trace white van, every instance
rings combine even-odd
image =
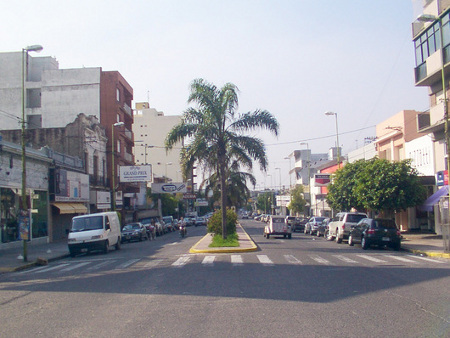
[[[280,235],[284,237],[285,238],[291,239],[292,235],[291,226],[290,226],[286,223],[285,218],[284,216],[269,215],[269,219],[267,224],[264,229],[264,235],[268,240],[272,234],[272,236]]]
[[[116,212],[101,212],[103,213],[98,213],[73,217],[71,229],[68,238],[68,246],[70,254],[73,258],[77,254],[97,250],[101,250],[106,254],[109,250],[110,246],[115,246],[116,250],[120,250],[121,236],[121,231],[119,218]]]

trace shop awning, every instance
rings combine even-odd
[[[68,203],[58,202],[56,203],[52,203],[53,206],[59,209],[60,214],[68,214],[81,213],[86,214],[88,211],[86,207],[86,206],[81,203]]]
[[[449,190],[448,191],[448,186],[445,186],[441,188],[436,192],[429,197],[427,199],[422,205],[417,208],[422,211],[427,211],[432,212],[434,207],[439,201],[441,197],[447,195]]]

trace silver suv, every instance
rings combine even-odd
[[[352,226],[356,226],[357,223],[362,219],[368,216],[364,213],[354,212],[339,212],[332,220],[328,226],[328,230],[325,235],[326,240],[331,240],[335,239],[336,243],[341,243],[343,239],[347,239]]]

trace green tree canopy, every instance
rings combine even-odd
[[[238,102],[238,88],[233,84],[227,83],[220,89],[202,79],[192,81],[188,103],[197,103],[197,108],[190,107],[183,113],[182,121],[171,130],[166,138],[165,144],[168,151],[177,143],[186,142],[181,154],[181,163],[185,176],[196,164],[208,171],[216,172],[219,179],[221,191],[222,226],[223,231],[222,236],[226,239],[226,225],[227,189],[226,181],[231,164],[236,160],[244,169],[251,170],[255,160],[264,171],[267,166],[267,158],[264,144],[262,140],[248,135],[252,131],[259,129],[265,129],[278,136],[279,125],[277,121],[268,111],[258,110],[242,114],[237,114]]]
[[[303,186],[299,185],[296,186],[296,187],[291,190],[291,200],[288,208],[293,216],[295,214],[297,213],[299,214],[305,211],[306,201],[303,196],[304,191]]]
[[[380,211],[385,210],[395,211],[402,210],[421,204],[425,198],[425,189],[420,183],[417,171],[411,167],[411,161],[407,160],[396,162],[391,162],[387,160],[375,158],[368,161],[361,160],[348,164],[342,169],[337,171],[332,183],[329,187],[329,192],[327,196],[327,200],[330,206],[334,209],[346,211],[354,208],[358,210]]]
[[[256,205],[258,210],[261,210],[265,212],[263,213],[271,213],[271,207],[273,203],[273,193],[269,191],[265,192],[258,195]]]

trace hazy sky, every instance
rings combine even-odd
[[[190,82],[196,78],[203,78],[219,86],[227,82],[235,83],[240,90],[240,113],[264,108],[276,116],[281,127],[278,139],[263,133],[254,133],[265,140],[270,163],[265,185],[280,185],[279,171],[274,168],[281,168],[281,185],[289,185],[289,161],[284,159],[294,150],[304,148],[299,142],[307,142],[314,153],[324,153],[336,143],[334,116],[325,116],[324,111],[338,112],[339,140],[345,154],[362,145],[365,137],[374,136],[376,124],[405,109],[426,110],[429,106],[426,88],[414,88],[414,51],[411,34],[411,23],[419,13],[421,1],[401,0],[289,0],[223,0],[136,1],[64,0],[17,0],[0,3],[1,52],[18,51],[29,45],[40,44],[45,47],[40,55],[56,57],[61,68],[99,67],[120,72],[134,89],[134,102],[149,101],[151,106],[169,115],[181,114],[186,108]],[[255,167],[260,186],[264,186],[264,175]]]

